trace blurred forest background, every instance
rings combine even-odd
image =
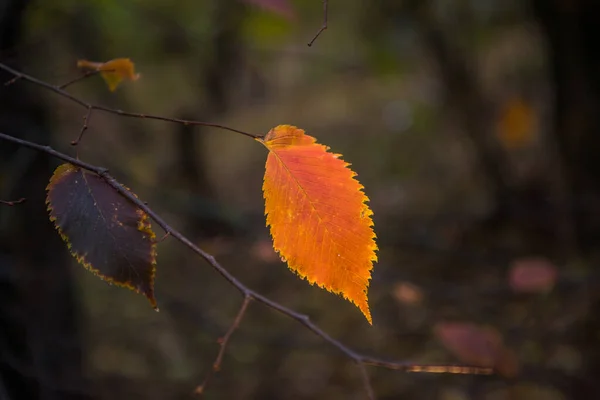
[[[600,321],[596,317],[600,304],[600,43],[600,3],[589,0],[330,0],[329,27],[311,48],[306,45],[323,22],[321,0],[210,0],[200,1],[128,0],[1,0],[0,5],[0,62],[58,85],[78,76],[77,59],[101,61],[130,56],[142,78],[111,93],[97,76],[70,87],[72,93],[99,104],[130,111],[215,122],[260,134],[281,123],[298,125],[350,161],[371,200],[380,251],[369,293],[374,327],[347,301],[298,280],[274,254],[264,220],[261,187],[266,152],[259,144],[230,132],[95,113],[79,150],[81,159],[109,168],[115,176],[249,286],[290,307],[308,314],[333,337],[371,355],[420,363],[485,363],[498,367],[495,376],[412,374],[368,368],[379,399],[499,400],[508,399],[588,399],[600,397]],[[27,198],[26,204],[0,207],[0,399],[189,399],[208,371],[219,348],[215,340],[227,330],[242,300],[237,291],[179,243],[169,238],[158,246],[157,295],[161,313],[154,312],[143,297],[104,283],[75,263],[49,222],[44,204],[44,188],[58,160],[0,141],[0,200]],[[253,303],[226,353],[222,371],[215,376],[204,397],[208,399],[360,399],[366,397],[357,368],[350,361],[294,321]],[[23,81],[0,87],[0,131],[75,153],[69,142],[78,135],[85,109]],[[1,83],[13,77],[0,72]]]

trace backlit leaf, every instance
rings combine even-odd
[[[328,147],[317,143],[315,138],[305,135],[304,131],[293,126],[283,125],[273,129],[262,139],[257,139],[269,149],[263,186],[267,223],[270,227],[274,248],[287,263],[290,269],[311,283],[341,295],[355,304],[363,313],[368,321],[372,323],[367,296],[367,291],[373,262],[377,261],[375,237],[372,227],[371,211],[366,203],[368,199],[362,190],[363,186],[354,178],[356,174],[348,168],[349,164],[343,161],[338,154],[328,152]]]
[[[136,73],[133,62],[128,58],[117,58],[104,63],[97,62],[93,62],[86,60],[79,60],[77,64],[78,68],[88,70],[97,71],[101,71],[100,73],[107,84],[110,91],[114,91],[123,80],[126,79],[134,81],[138,79],[140,75]]]
[[[154,296],[154,284],[156,257],[155,235],[152,230],[149,218],[145,213],[111,187],[98,175],[85,171],[70,164],[62,164],[55,171],[47,187],[47,203],[50,217],[74,257],[86,268],[107,282],[131,289],[146,296],[154,308],[158,309]]]

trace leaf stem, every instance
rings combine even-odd
[[[63,90],[70,86],[91,76],[97,75],[98,74],[103,71],[96,70],[92,70],[94,71],[87,71],[78,77],[71,80],[66,83],[59,86],[57,87],[62,90]]]

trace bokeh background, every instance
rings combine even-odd
[[[309,315],[337,340],[376,357],[420,363],[465,363],[494,365],[499,372],[493,376],[412,374],[369,368],[373,387],[379,399],[501,400],[506,399],[591,399],[600,396],[599,252],[600,226],[600,77],[599,4],[590,0],[330,0],[329,27],[311,48],[306,45],[323,22],[321,0],[89,1],[1,0],[0,5],[0,61],[54,84],[64,83],[78,76],[77,59],[102,61],[130,56],[142,78],[111,93],[97,75],[68,88],[74,94],[98,104],[130,111],[213,122],[260,134],[279,124],[296,124],[350,161],[371,200],[380,251],[369,292],[373,326],[349,302],[298,280],[274,254],[264,221],[261,182],[266,152],[258,143],[231,132],[94,113],[78,152],[81,159],[109,168],[115,176],[249,286],[279,302]],[[156,291],[161,312],[155,313],[142,296],[104,283],[75,263],[46,217],[43,192],[57,160],[0,141],[0,200],[27,198],[26,204],[0,207],[0,399],[190,399],[212,365],[218,349],[217,340],[229,327],[242,300],[238,292],[182,245],[169,237],[159,245]],[[366,396],[356,366],[305,328],[259,304],[252,304],[224,357],[222,372],[215,375],[203,397],[209,399],[362,399]],[[69,142],[79,134],[85,109],[23,81],[0,87],[0,131],[76,154]],[[2,83],[12,77],[0,72]]]

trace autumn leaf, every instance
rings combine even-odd
[[[422,289],[418,286],[409,282],[398,282],[395,286],[393,294],[397,301],[403,304],[408,305],[417,305],[423,302],[425,296]]]
[[[489,327],[476,325],[471,323],[455,322],[438,322],[435,327],[435,334],[440,342],[451,352],[455,354],[458,358],[465,362],[485,367],[493,367],[497,372],[506,377],[512,377],[516,375],[519,369],[517,357],[513,350],[504,345],[502,335],[496,329]]]
[[[46,201],[51,220],[66,243],[72,255],[86,268],[107,282],[128,288],[147,297],[154,308],[158,310],[154,296],[154,284],[156,257],[156,242],[148,216],[110,186],[98,175],[85,171],[70,164],[62,164],[55,171],[47,187],[47,197]]]
[[[99,71],[108,86],[110,91],[114,91],[125,78],[132,81],[139,79],[140,75],[135,72],[134,63],[128,58],[117,58],[104,63],[97,62],[93,62],[86,60],[79,60],[77,63],[77,67],[81,69],[95,71]]]
[[[529,257],[515,260],[512,264],[509,270],[509,283],[511,287],[515,292],[535,293],[542,293],[551,291],[556,283],[558,276],[558,270],[551,262],[543,258],[533,257]]]
[[[498,122],[498,136],[502,144],[509,150],[521,148],[525,147],[531,144],[535,138],[536,132],[536,116],[535,111],[530,104],[519,98],[512,98],[505,105]]]
[[[339,154],[330,153],[327,146],[316,143],[316,139],[305,134],[303,130],[287,125],[281,125],[273,129],[262,139],[257,139],[269,149],[263,186],[267,224],[270,228],[274,248],[287,263],[290,269],[310,282],[350,300],[360,309],[370,323],[372,322],[368,304],[367,291],[373,262],[377,261],[375,235],[372,226],[371,211],[367,205],[368,198],[362,191],[363,187],[355,178],[355,174],[341,158]]]

